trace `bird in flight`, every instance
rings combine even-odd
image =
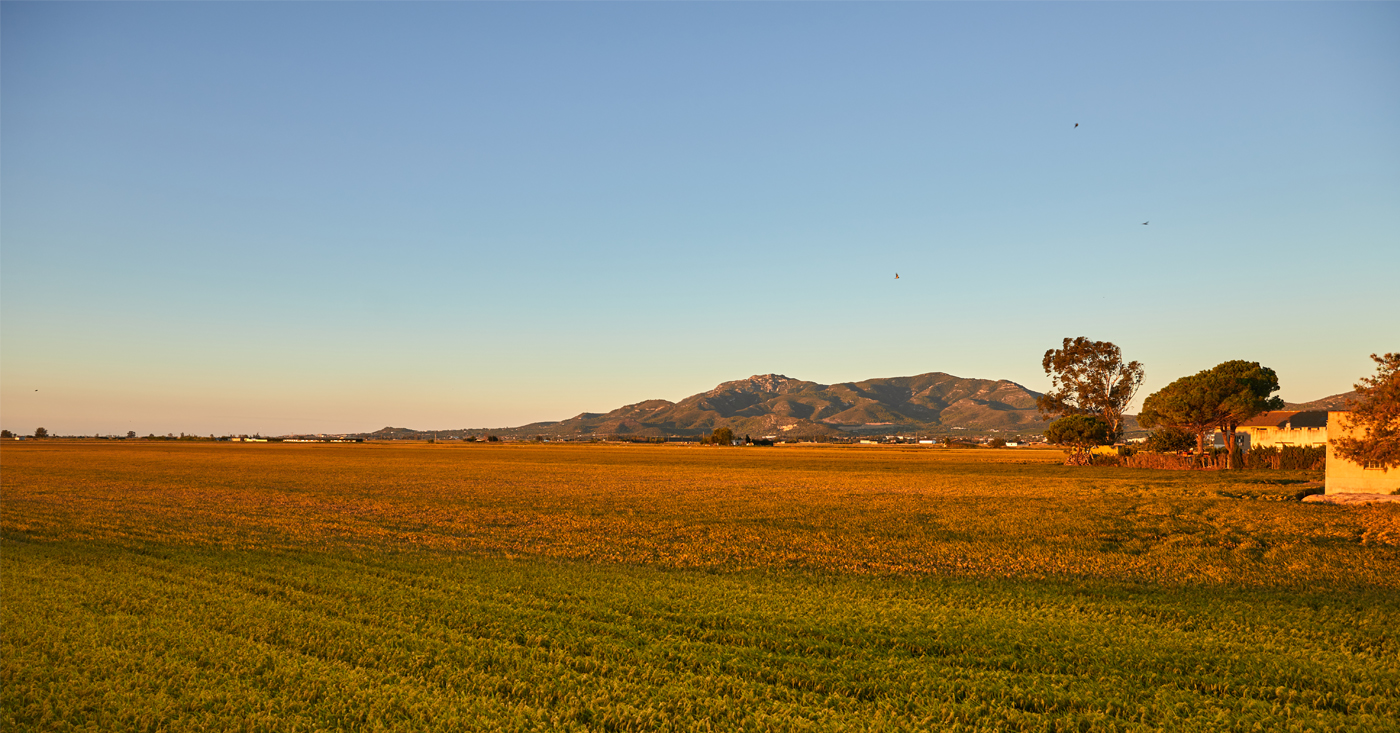
[[[895,274],[895,279],[899,279],[899,277],[900,277],[898,273]]]
[[[1079,125],[1079,123],[1075,123],[1074,127],[1077,128]]]
[[[1146,222],[1146,221],[1141,224],[1145,226],[1150,222]]]

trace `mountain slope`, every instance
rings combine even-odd
[[[1355,390],[1303,403],[1286,403],[1285,408],[1291,410],[1349,410],[1348,402],[1358,396]]]
[[[729,427],[738,434],[790,436],[836,435],[845,433],[946,432],[957,429],[975,431],[1040,431],[1045,425],[1034,407],[1039,394],[1007,380],[971,379],[936,372],[908,377],[894,377],[826,385],[770,374],[723,383],[713,389],[673,403],[665,400],[647,400],[604,413],[584,413],[564,421],[534,424],[502,430],[501,434],[562,436],[599,435],[657,436],[706,434],[719,427]]]

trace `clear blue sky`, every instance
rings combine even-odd
[[[1227,359],[1257,360],[1279,371],[1285,399],[1303,401],[1343,391],[1373,368],[1367,354],[1400,347],[1400,3],[853,4],[3,3],[0,22],[0,423],[17,432],[270,432],[507,426],[698,392],[723,381],[771,371],[825,383],[937,371],[1047,387],[1039,357],[1069,335],[1112,341],[1147,367],[1146,392]]]

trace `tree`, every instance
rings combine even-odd
[[[1146,398],[1138,422],[1144,427],[1166,427],[1189,431],[1197,436],[1197,453],[1204,453],[1206,435],[1218,428],[1224,433],[1230,453],[1229,467],[1238,466],[1235,432],[1240,423],[1266,410],[1283,408],[1283,400],[1269,395],[1279,389],[1277,377],[1273,370],[1253,362],[1236,360],[1226,362],[1188,377],[1181,378]]]
[[[39,427],[35,429],[34,438],[48,438],[48,431],[43,427]]]
[[[1216,413],[1210,404],[1212,400],[1208,383],[1202,377],[1202,373],[1180,378],[1146,398],[1138,418],[1139,424],[1147,428],[1166,427],[1186,431],[1196,436],[1197,453],[1204,452],[1204,436],[1212,430],[1216,421]]]
[[[1285,405],[1281,398],[1271,395],[1279,389],[1278,377],[1274,371],[1255,362],[1235,360],[1221,363],[1207,372],[1214,383],[1213,387],[1221,396],[1218,414],[1217,426],[1224,436],[1229,454],[1229,469],[1237,468],[1239,464],[1239,453],[1235,435],[1240,423],[1268,410],[1282,409]]]
[[[1036,400],[1041,415],[1096,415],[1109,425],[1112,440],[1117,440],[1122,434],[1123,414],[1141,385],[1144,373],[1142,365],[1136,361],[1123,363],[1120,347],[1105,341],[1091,341],[1084,337],[1065,338],[1061,349],[1046,350],[1041,365],[1052,380],[1052,389]]]
[[[720,445],[732,445],[733,439],[733,434],[731,429],[726,427],[721,427],[714,430],[711,436],[711,442]]]
[[[1070,453],[1066,463],[1070,465],[1087,465],[1089,461],[1089,451],[1093,446],[1111,444],[1113,440],[1112,430],[1108,423],[1100,417],[1092,415],[1070,415],[1061,418],[1050,424],[1045,431],[1045,436],[1050,443],[1069,447]]]
[[[1152,432],[1144,445],[1148,450],[1166,453],[1174,453],[1190,450],[1197,444],[1196,436],[1188,430],[1175,426],[1166,426]]]
[[[1353,429],[1352,435],[1339,438],[1335,443],[1336,455],[1367,467],[1387,469],[1400,467],[1400,353],[1388,353],[1383,356],[1370,355],[1377,364],[1377,372],[1374,376],[1362,378],[1355,386],[1358,393],[1357,398],[1352,402],[1349,422]]]
[[[992,448],[1002,448],[1006,447],[1007,441],[1002,438],[995,438],[990,441],[988,445]]]
[[[0,438],[8,439],[14,437],[10,430],[6,429],[4,430],[0,430]]]

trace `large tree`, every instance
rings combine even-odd
[[[1235,360],[1222,363],[1205,373],[1215,384],[1214,389],[1221,397],[1217,410],[1218,415],[1217,426],[1224,436],[1229,453],[1229,468],[1238,468],[1239,459],[1235,436],[1240,423],[1268,410],[1282,409],[1285,405],[1281,398],[1271,395],[1279,389],[1278,379],[1274,370],[1262,366],[1257,362]]]
[[[1043,368],[1052,380],[1051,389],[1036,401],[1041,415],[1098,415],[1109,427],[1113,441],[1121,437],[1124,413],[1143,381],[1143,367],[1137,360],[1124,364],[1120,348],[1111,342],[1090,340],[1084,337],[1065,338],[1061,349],[1047,350],[1042,361]]]
[[[1350,423],[1355,432],[1352,436],[1339,438],[1334,445],[1338,456],[1365,466],[1387,469],[1400,467],[1400,353],[1388,353],[1383,356],[1370,355],[1377,364],[1377,375],[1364,378],[1355,385],[1358,394],[1351,406]]]
[[[713,430],[711,437],[711,442],[718,445],[723,445],[727,446],[732,444],[733,440],[733,433],[731,429],[727,427],[721,427]]]
[[[1206,435],[1218,428],[1224,433],[1230,453],[1230,467],[1237,465],[1237,452],[1234,435],[1240,423],[1266,410],[1283,408],[1283,400],[1269,395],[1280,388],[1274,371],[1255,362],[1234,360],[1177,380],[1146,398],[1138,422],[1145,427],[1171,427],[1186,430],[1197,436],[1197,453],[1204,452]]]
[[[1187,431],[1196,436],[1197,453],[1204,451],[1204,436],[1214,428],[1217,413],[1211,408],[1212,397],[1208,385],[1202,377],[1203,373],[1180,378],[1147,397],[1139,414],[1138,421],[1141,426],[1148,428],[1174,428]]]

